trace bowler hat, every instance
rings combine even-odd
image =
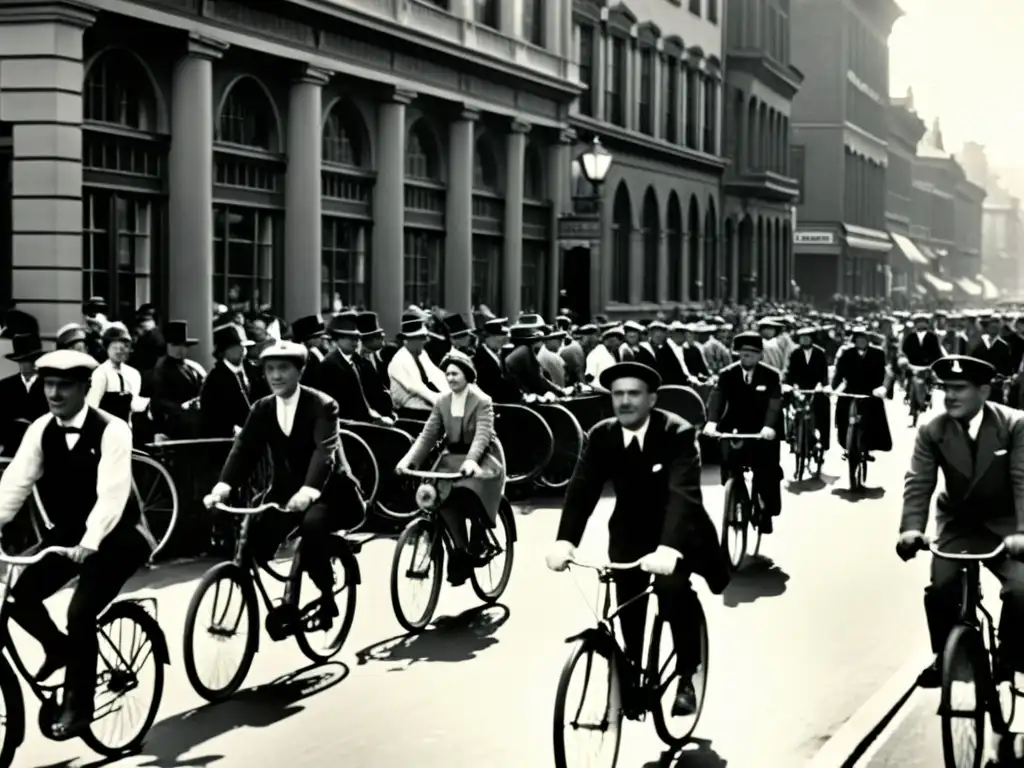
[[[323,337],[327,335],[324,322],[320,316],[316,315],[312,315],[299,318],[293,322],[291,327],[292,337],[294,341],[302,343],[314,338]]]
[[[937,360],[930,367],[938,380],[944,383],[965,382],[978,386],[990,384],[997,372],[995,367],[987,362],[973,357],[962,355],[951,355]]]
[[[457,337],[472,333],[472,329],[467,325],[461,314],[453,314],[445,317],[442,322],[450,337]]]
[[[43,351],[41,341],[38,335],[34,334],[16,334],[12,340],[12,352],[6,355],[7,359],[17,362],[26,362],[34,360],[43,355]]]
[[[540,314],[534,313],[521,313],[516,324],[523,326],[540,327],[546,324],[544,319]]]
[[[188,337],[187,321],[170,321],[166,323],[164,330],[164,340],[166,344],[175,345],[193,346],[199,343],[199,339]]]
[[[341,338],[359,338],[360,334],[357,322],[357,314],[354,312],[345,312],[334,316],[328,325],[328,331],[332,337]]]
[[[600,384],[606,389],[610,390],[613,383],[617,380],[624,378],[634,378],[644,381],[651,391],[656,391],[661,385],[662,381],[659,373],[649,366],[632,361],[628,361],[611,365],[603,371],[599,377]]]
[[[116,341],[132,342],[132,338],[130,333],[125,325],[120,322],[115,322],[108,325],[102,334],[101,341],[104,347]]]
[[[396,335],[396,339],[401,340],[407,339],[426,338],[430,335],[423,320],[406,320],[402,322],[400,332]]]
[[[1,336],[4,338],[12,338],[16,335],[23,334],[32,334],[39,335],[39,324],[35,317],[23,311],[16,309],[9,309],[4,315],[0,323],[3,327]]]
[[[369,311],[359,313],[356,318],[356,323],[361,335],[365,337],[378,335],[382,335],[386,332],[380,326],[378,316],[376,312]]]
[[[529,344],[539,340],[543,337],[543,332],[541,326],[517,324],[511,327],[509,335],[510,341],[514,344]]]
[[[507,318],[495,318],[486,321],[483,326],[482,331],[482,335],[489,336],[505,336],[509,335],[510,331]]]
[[[255,343],[247,338],[244,331],[240,326],[233,324],[229,324],[218,327],[213,330],[213,339],[215,348],[220,352],[235,346],[250,347]]]

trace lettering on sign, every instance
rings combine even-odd
[[[835,245],[835,237],[834,233],[828,232],[796,232],[794,235],[794,243],[804,245]]]
[[[597,216],[577,215],[563,215],[558,222],[558,239],[563,240],[599,240],[601,236],[600,220]]]

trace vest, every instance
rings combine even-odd
[[[69,450],[65,434],[54,418],[44,429],[41,442],[43,461],[43,475],[35,485],[47,515],[55,529],[74,537],[84,535],[87,519],[97,500],[97,480],[103,434],[112,416],[89,407],[77,444]],[[111,535],[129,530],[139,524],[140,516],[136,495],[131,493],[125,511]]]

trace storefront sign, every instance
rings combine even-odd
[[[569,215],[560,216],[558,223],[558,240],[601,240],[601,225],[600,218],[595,215]]]
[[[805,245],[835,245],[836,241],[835,234],[830,232],[794,232],[794,244]]]

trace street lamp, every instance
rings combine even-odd
[[[581,168],[584,176],[589,183],[595,186],[599,186],[604,182],[611,167],[613,159],[612,154],[603,147],[599,138],[595,136],[590,148],[581,154],[579,158]]]

